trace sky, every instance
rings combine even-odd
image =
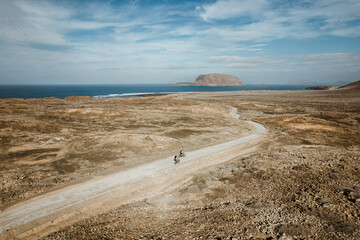
[[[360,0],[221,0],[191,1],[169,0],[88,1],[72,0],[0,0],[0,84],[119,84],[192,82],[199,74],[217,73],[230,74],[238,77],[246,84],[290,84],[339,85],[360,80]]]

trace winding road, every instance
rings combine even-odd
[[[115,198],[118,205],[123,204],[157,195],[175,188],[190,179],[197,172],[203,169],[228,161],[237,156],[254,151],[258,147],[259,143],[265,136],[267,131],[265,127],[258,123],[250,121],[245,121],[254,128],[249,135],[235,140],[191,152],[187,152],[187,158],[181,158],[181,164],[174,165],[172,157],[167,158],[121,172],[93,181],[70,187],[27,202],[6,210],[0,214],[0,233],[7,231],[38,220],[61,211],[66,211],[77,205],[82,204],[91,200],[93,204],[96,199],[102,199],[103,204],[107,204],[103,196]],[[235,118],[239,118],[235,108],[231,108],[232,114]]]

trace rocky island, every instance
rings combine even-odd
[[[244,84],[240,79],[234,76],[225,74],[212,73],[210,74],[206,74],[204,75],[202,74],[197,77],[193,83],[187,82],[182,82],[170,85],[173,86],[243,86]]]

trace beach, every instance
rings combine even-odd
[[[13,228],[0,234],[6,239],[18,238],[35,239],[90,239],[106,238],[113,239],[182,239],[186,238],[221,239],[242,238],[267,239],[344,239],[358,239],[360,235],[360,184],[359,180],[360,142],[360,92],[357,88],[328,91],[247,91],[192,93],[182,93],[126,99],[115,98],[105,99],[82,97],[27,99],[0,99],[2,148],[0,170],[2,175],[0,208],[2,213],[56,192],[115,174],[153,163],[160,159],[171,158],[181,150],[191,152],[249,136],[255,128],[245,121],[257,122],[267,129],[267,133],[256,144],[233,151],[231,157],[219,156],[227,161],[204,164],[172,187],[163,187],[167,191],[155,192],[126,203],[121,201],[121,192],[105,196],[111,198],[111,207],[100,206],[93,202],[80,206],[87,212],[78,216],[68,215],[72,220],[66,219],[66,210],[34,223]],[[239,119],[232,115],[231,108],[236,108]]]

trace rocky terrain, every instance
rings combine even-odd
[[[246,134],[249,130],[245,125],[239,129],[238,122],[231,118],[229,108],[223,105],[198,103],[188,100],[170,96],[160,96],[134,99],[97,99],[89,97],[69,97],[65,99],[50,98],[38,99],[0,99],[0,207],[0,211],[18,202],[23,201],[44,193],[110,173],[123,170],[158,159],[165,156],[172,156],[176,154],[182,149],[191,150],[233,139]]]
[[[24,189],[31,196],[36,193],[28,190],[40,185],[45,189],[53,189],[55,185],[48,186],[53,174],[65,184],[71,182],[71,178],[77,179],[85,173],[96,174],[99,168],[112,168],[119,164],[118,170],[133,166],[125,157],[111,155],[105,151],[113,152],[120,146],[127,147],[126,140],[106,149],[101,141],[86,145],[93,149],[92,154],[108,154],[114,158],[102,160],[86,155],[88,149],[65,147],[61,148],[87,157],[59,159],[49,156],[37,160],[47,159],[50,163],[44,162],[34,166],[41,170],[37,172],[25,161],[49,154],[36,151],[22,157],[20,148],[34,142],[38,144],[49,134],[61,134],[66,122],[73,129],[71,135],[83,140],[72,139],[79,146],[85,140],[82,135],[113,137],[121,131],[121,140],[128,131],[142,140],[138,142],[130,138],[132,144],[137,143],[144,152],[130,148],[126,151],[138,165],[137,156],[143,160],[151,151],[140,146],[147,146],[148,141],[141,136],[145,134],[153,139],[158,135],[181,140],[173,149],[184,146],[198,148],[203,144],[210,144],[247,133],[246,126],[227,117],[229,113],[225,105],[236,107],[242,119],[256,121],[266,126],[270,133],[258,152],[237,157],[226,164],[213,167],[197,173],[189,182],[172,191],[115,208],[111,210],[69,226],[64,226],[42,239],[355,239],[360,239],[360,92],[356,87],[331,91],[258,91],[193,93],[129,100],[116,99],[102,100],[71,98],[64,100],[53,99],[31,100],[28,106],[25,100],[11,99],[3,100],[1,111],[8,113],[1,115],[3,119],[23,119],[22,124],[2,128],[2,138],[7,141],[4,149],[2,174],[6,174],[3,186],[9,186],[3,193],[17,190],[14,197]],[[36,123],[36,114],[52,116],[72,109],[78,112],[73,118],[57,118],[48,125],[38,123],[36,134],[30,134],[32,128],[19,128],[27,122]],[[51,165],[52,161],[59,164],[66,160],[69,166],[78,165],[72,172],[59,173],[56,164]],[[21,142],[26,135],[34,137],[26,145]],[[157,119],[164,115],[172,123],[166,124]],[[159,149],[169,140],[149,146]],[[82,164],[81,159],[88,159],[89,166]],[[177,127],[193,131],[176,131]],[[12,198],[4,198],[5,202],[13,202]],[[20,152],[17,156],[10,154],[16,150]],[[78,124],[84,127],[76,133]],[[83,116],[84,112],[91,110],[91,114]],[[58,125],[54,133],[48,131]],[[51,142],[44,142],[52,148]],[[11,184],[6,185],[7,178]],[[63,139],[71,139],[69,135]],[[111,113],[118,117],[111,117]]]
[[[338,88],[339,87],[331,86],[316,86],[314,87],[307,87],[306,90],[334,90]]]
[[[298,150],[277,148],[263,153],[241,158],[234,159],[231,163],[200,173],[194,177],[192,182],[174,192],[118,208],[104,214],[86,220],[48,236],[44,239],[205,239],[358,239],[360,235],[359,230],[359,172],[358,168],[359,154],[354,152],[340,152],[324,147],[315,149],[325,154],[316,154],[313,148],[302,148]],[[351,173],[343,176],[342,171],[347,171]]]
[[[244,84],[240,79],[234,76],[230,75],[213,73],[211,74],[199,75],[193,83],[188,83],[184,82],[175,84],[172,85],[174,86],[243,86]]]
[[[270,131],[268,141],[263,144],[263,150],[257,153],[235,158],[227,164],[199,172],[190,182],[171,192],[130,204],[121,206],[106,213],[90,218],[51,234],[43,239],[236,239],[360,239],[360,104],[360,92],[356,90],[338,90],[336,91],[296,92],[267,92],[256,91],[224,93],[182,94],[181,98],[198,102],[224,103],[237,107],[242,118],[257,121],[265,125]]]

